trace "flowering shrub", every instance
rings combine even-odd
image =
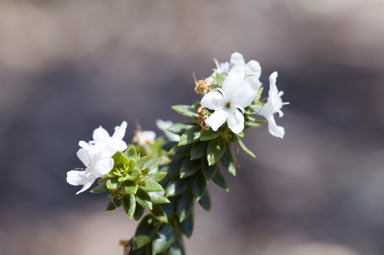
[[[130,240],[124,243],[127,249],[127,254],[138,255],[161,254],[178,255],[185,254],[183,236],[191,237],[194,225],[194,205],[196,201],[203,208],[209,211],[212,206],[207,184],[211,181],[228,192],[228,187],[222,171],[227,171],[235,177],[238,166],[233,147],[235,143],[252,158],[256,156],[245,146],[242,139],[250,128],[260,127],[263,123],[268,122],[268,129],[271,135],[283,138],[285,133],[284,128],[277,125],[274,116],[276,112],[283,117],[281,109],[286,104],[281,98],[284,92],[278,91],[276,84],[277,72],[270,74],[268,100],[261,99],[263,87],[260,81],[261,65],[253,59],[246,64],[241,53],[233,53],[229,62],[221,63],[216,62],[217,67],[210,77],[196,82],[195,92],[203,95],[202,100],[191,105],[178,105],[171,107],[177,112],[189,118],[189,123],[173,123],[169,121],[157,120],[156,125],[164,132],[166,139],[161,137],[157,138],[154,132],[137,129],[131,145],[127,145],[123,140],[127,125],[126,121],[116,128],[114,133],[111,137],[106,130],[100,127],[93,132],[93,141],[87,142],[81,141],[77,155],[86,167],[85,170],[72,170],[67,173],[67,182],[72,185],[84,185],[78,194],[88,189],[98,178],[98,185],[90,192],[97,193],[109,192],[110,200],[106,210],[112,210],[122,207],[129,218],[140,221],[135,234]],[[146,208],[149,212],[143,217]]]

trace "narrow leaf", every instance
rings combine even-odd
[[[217,167],[216,165],[208,166],[208,163],[206,159],[202,159],[201,162],[201,166],[202,172],[204,176],[207,181],[211,180],[215,175],[216,173]]]
[[[176,232],[174,228],[173,228],[168,224],[164,224],[161,228],[156,237],[153,241],[152,244],[152,249],[153,255],[159,254],[167,249],[171,246],[175,239],[176,238],[174,236]]]
[[[184,180],[174,179],[176,180],[172,180],[168,185],[166,191],[167,196],[169,197],[176,196],[184,192],[188,187],[190,183],[190,181],[188,180]]]
[[[164,196],[164,192],[148,192],[149,197],[150,196],[152,203],[157,204],[163,204],[170,203],[169,199]]]
[[[225,144],[224,140],[220,139],[214,139],[216,140],[212,140],[208,143],[207,150],[207,157],[208,165],[213,165],[220,160],[220,159],[223,155],[225,151]]]
[[[205,189],[204,193],[202,195],[200,200],[198,201],[201,207],[207,211],[210,211],[211,207],[211,200],[209,194],[208,189]]]
[[[182,230],[187,237],[190,238],[193,232],[194,224],[194,219],[193,214],[191,211],[188,216],[181,224],[182,226]]]
[[[193,144],[191,150],[191,160],[199,159],[200,158],[204,155],[206,151],[206,147],[207,143],[205,142],[198,142]]]
[[[222,174],[220,169],[218,167],[217,169],[214,179],[213,177],[213,182],[218,186],[223,189],[227,191],[229,191],[229,189],[226,183],[224,176]]]
[[[143,207],[149,210],[152,210],[152,204],[151,199],[147,193],[142,190],[139,189],[136,195],[136,201]]]
[[[164,190],[162,186],[158,183],[151,179],[146,179],[139,183],[139,188],[147,192],[155,192],[162,191]]]
[[[200,172],[199,174],[197,174],[192,177],[192,192],[197,201],[200,200],[201,197],[206,188],[207,182]]]
[[[193,205],[193,198],[190,194],[186,193],[184,193],[178,198],[176,207],[178,216],[179,218],[179,222],[183,222],[190,212]]]
[[[130,219],[131,218],[132,218],[134,214],[136,207],[136,200],[134,195],[124,195],[122,198],[122,203],[124,210]]]
[[[240,138],[236,137],[236,141],[239,146],[245,153],[254,158],[256,157],[254,153],[247,148]]]
[[[204,130],[201,130],[200,141],[209,141],[215,139],[220,136],[221,133],[220,130],[216,131],[211,130],[213,129],[206,130],[202,129]]]
[[[175,105],[171,107],[172,109],[181,114],[188,117],[194,117],[198,118],[199,116],[195,109],[188,105]]]
[[[180,172],[180,178],[183,178],[188,177],[192,175],[197,172],[200,168],[200,161],[198,160],[193,160],[185,159],[181,167]]]

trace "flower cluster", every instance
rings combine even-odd
[[[123,140],[128,124],[124,121],[121,125],[116,127],[112,136],[101,126],[93,131],[93,140],[88,142],[80,141],[77,155],[86,167],[82,170],[72,170],[67,172],[67,182],[72,185],[83,185],[78,194],[86,190],[98,179],[98,185],[90,192],[97,193],[109,192],[110,201],[107,207],[108,211],[122,207],[129,218],[140,221],[134,236],[130,240],[121,242],[129,255],[141,254],[146,255],[168,254],[173,255],[186,255],[182,236],[191,237],[194,226],[194,206],[196,202],[208,212],[212,206],[208,186],[211,181],[224,190],[229,191],[223,171],[236,175],[238,166],[234,145],[236,145],[251,157],[255,157],[254,153],[246,147],[243,141],[246,131],[267,122],[269,133],[276,137],[283,138],[285,133],[284,128],[276,124],[275,115],[283,116],[282,107],[288,103],[282,101],[283,92],[277,89],[276,82],[278,74],[274,71],[269,77],[268,99],[262,99],[263,86],[260,80],[261,74],[261,66],[257,61],[251,60],[246,63],[240,53],[234,52],[228,62],[220,63],[216,62],[216,68],[208,78],[195,81],[195,92],[202,95],[201,100],[191,105],[175,105],[171,109],[191,119],[187,123],[175,123],[171,121],[157,120],[156,125],[164,134],[166,138],[157,137],[154,131],[143,131],[138,124],[132,141],[134,144],[127,145]],[[254,116],[260,116],[264,119],[258,119]],[[146,209],[149,214],[143,216]]]
[[[239,52],[233,53],[229,62],[217,64],[217,68],[211,76],[215,81],[217,87],[203,97],[201,101],[201,105],[209,109],[214,111],[205,122],[215,131],[226,122],[233,133],[238,134],[244,130],[244,116],[247,107],[251,106],[255,113],[264,117],[268,122],[268,128],[271,135],[278,137],[283,138],[285,133],[284,127],[277,126],[273,115],[278,112],[280,117],[284,115],[281,110],[282,106],[289,103],[283,103],[281,97],[284,93],[278,91],[276,86],[277,72],[270,74],[270,84],[269,97],[267,103],[263,104],[255,100],[262,85],[260,81],[261,67],[257,61],[251,60],[246,64],[243,57]]]
[[[83,185],[82,189],[77,192],[76,195],[89,189],[96,179],[108,174],[112,170],[114,163],[112,157],[115,153],[123,151],[127,148],[127,144],[122,140],[125,134],[127,126],[127,122],[123,121],[120,126],[115,127],[115,132],[111,137],[106,130],[101,126],[93,131],[93,140],[88,142],[82,141],[79,142],[80,149],[76,152],[78,157],[86,167],[85,170],[80,171],[78,170],[72,170],[67,172],[67,182],[72,185],[78,186],[79,185]]]

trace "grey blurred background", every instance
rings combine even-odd
[[[286,138],[282,140],[270,136],[265,126],[248,134],[247,144],[258,157],[251,160],[239,152],[242,167],[237,177],[228,177],[230,189],[229,194],[211,185],[213,208],[209,214],[197,208],[197,220],[193,237],[187,241],[188,254],[221,255],[247,254],[274,255],[318,255],[384,254],[384,85],[384,0],[307,0],[213,1],[85,0],[8,0],[0,0],[0,160],[1,164],[0,207],[0,255],[39,254],[72,255],[122,254],[117,240],[130,238],[135,229],[135,223],[129,221],[122,211],[104,212],[107,199],[104,195],[83,194],[75,196],[76,189],[65,182],[66,171],[82,165],[75,155],[80,139],[89,140],[93,129],[101,124],[110,131],[124,119],[129,123],[127,139],[131,139],[137,119],[145,129],[155,130],[154,119],[185,120],[169,109],[172,104],[190,104],[200,98],[193,91],[192,71],[200,78],[208,77],[213,67],[213,57],[225,62],[234,50],[243,53],[247,60],[256,58],[263,66],[262,80],[267,84],[268,76],[274,70],[279,71],[278,87],[286,92],[284,99],[292,103],[284,109],[286,116],[277,122],[286,127]]]

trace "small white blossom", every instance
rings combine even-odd
[[[144,145],[153,144],[155,140],[156,136],[156,133],[152,131],[142,131],[138,130],[135,134],[134,139],[133,137],[133,142],[136,143],[140,145]]]
[[[228,123],[228,127],[236,134],[242,132],[244,128],[244,115],[243,117],[244,108],[251,104],[257,93],[259,86],[255,87],[253,83],[248,79],[245,78],[245,68],[240,65],[233,67],[224,81],[223,87],[219,91],[221,92],[210,92],[203,97],[201,101],[201,105],[209,109],[214,111],[205,122],[207,124],[216,132],[226,121]]]
[[[237,52],[233,52],[231,56],[230,62],[219,63],[215,60],[217,68],[213,73],[211,77],[215,78],[217,73],[224,75],[228,74],[232,69],[235,66],[241,66],[245,68],[245,75],[250,77],[251,79],[251,75],[255,83],[259,83],[259,81],[261,73],[261,67],[259,63],[255,60],[251,60],[247,63],[245,63],[245,61],[242,55],[243,54],[241,54]]]
[[[120,126],[115,127],[115,132],[111,137],[104,128],[100,127],[94,130],[93,135],[94,140],[89,142],[81,141],[79,143],[80,148],[77,152],[78,157],[86,167],[86,169],[81,171],[77,170],[72,170],[67,172],[67,182],[73,186],[83,185],[83,188],[75,194],[83,192],[89,188],[94,183],[96,179],[108,174],[112,169],[114,164],[112,157],[117,151],[123,151],[127,148],[127,144],[122,140],[126,132],[127,122],[124,121]]]
[[[173,125],[173,122],[169,120],[167,121],[163,121],[165,120],[158,119],[156,122],[157,127],[164,132],[165,135],[169,141],[178,142],[180,140],[180,136],[172,133],[166,130]]]
[[[279,117],[283,117],[284,113],[280,110],[283,106],[289,104],[289,102],[283,102],[281,98],[285,92],[277,90],[276,82],[278,74],[277,72],[273,72],[269,77],[269,81],[270,85],[268,101],[263,106],[258,114],[264,117],[268,122],[268,129],[271,135],[281,138],[283,138],[285,134],[285,130],[284,127],[278,126],[275,121],[274,116],[275,113],[279,113]]]

